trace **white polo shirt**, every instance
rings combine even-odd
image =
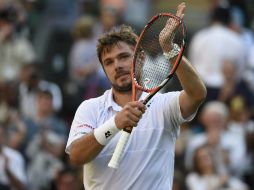
[[[168,190],[172,188],[172,183],[174,167],[175,142],[179,132],[179,125],[185,121],[182,117],[179,105],[179,96],[180,92],[171,92],[164,94],[156,94],[152,99],[147,106],[148,107],[138,124],[132,131],[120,164],[118,170],[110,169],[107,165],[111,158],[121,133],[116,134],[95,159],[83,166],[84,179],[84,185],[86,190],[136,190]],[[84,101],[77,110],[71,128],[69,137],[66,148],[68,154],[71,143],[82,136],[93,131],[93,129],[100,126],[122,109],[113,101],[112,94],[112,90],[108,90],[100,97]],[[144,92],[139,100],[143,99],[148,95]]]

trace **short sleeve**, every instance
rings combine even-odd
[[[180,132],[180,127],[179,127],[182,123],[191,121],[195,116],[196,113],[193,113],[190,117],[186,118],[183,118],[180,107],[179,99],[181,91],[177,91],[175,92],[169,92],[161,95],[161,97],[159,97],[159,106],[161,110],[163,110],[164,117],[167,123],[166,126],[169,127],[169,130],[172,131],[178,136]]]
[[[65,152],[68,153],[70,152],[70,147],[73,141],[74,141],[88,133],[92,132],[94,129],[96,125],[96,111],[94,108],[95,105],[90,101],[84,101],[79,107],[76,112],[72,123],[68,139]]]

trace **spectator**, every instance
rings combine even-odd
[[[44,90],[45,91],[42,90],[38,91],[37,100],[37,110],[36,114],[34,118],[28,118],[25,120],[27,128],[27,135],[25,145],[25,149],[33,139],[34,138],[36,138],[36,135],[41,133],[39,132],[41,132],[49,130],[52,131],[61,136],[66,137],[68,132],[67,129],[65,122],[60,118],[58,118],[53,110],[53,104],[52,95],[50,91]]]
[[[17,151],[9,147],[5,144],[5,140],[6,133],[5,135],[5,130],[2,124],[1,123],[0,130],[0,189],[3,190],[25,190],[27,181],[25,167],[25,161],[22,155]]]
[[[52,82],[47,81],[42,79],[40,75],[38,70],[37,65],[31,63],[24,66],[20,74],[20,79],[21,81],[19,85],[19,96],[20,110],[21,114],[25,117],[29,117],[34,118],[37,112],[38,107],[37,106],[37,95],[38,91],[43,90],[49,91],[52,95],[53,111],[57,113],[61,110],[62,106],[62,93],[58,85]],[[35,105],[33,107],[29,106],[31,105]]]
[[[137,31],[141,30],[146,23],[148,22],[151,17],[152,9],[154,5],[155,7],[155,0],[124,0],[126,5],[125,4],[125,9],[123,17],[125,22],[129,24],[134,27]]]
[[[31,62],[35,60],[35,53],[33,48],[29,41],[26,39],[17,35],[15,29],[16,18],[17,12],[13,6],[3,6],[0,10],[0,57],[1,55],[0,64],[0,82],[8,80],[17,80],[21,69],[23,65]]]
[[[70,81],[67,87],[67,92],[72,100],[70,103],[74,105],[71,105],[71,107],[75,107],[79,105],[82,100],[91,98],[96,96],[102,93],[105,89],[109,88],[109,83],[107,82],[105,74],[103,72],[96,54],[96,41],[94,33],[94,23],[95,19],[90,16],[83,16],[77,20],[74,26],[73,31],[74,42],[71,47],[69,58],[69,66],[70,70],[69,75]]]
[[[7,142],[6,142],[9,147],[18,151],[21,151],[22,153],[22,147],[24,143],[26,136],[26,128],[24,120],[20,116],[17,112],[12,112],[9,117],[6,123],[5,124],[7,128]]]
[[[243,71],[244,61],[245,56],[244,51],[244,46],[239,35],[235,32],[231,30],[228,26],[231,23],[230,10],[229,8],[216,7],[212,12],[211,17],[211,25],[195,34],[191,42],[190,47],[189,56],[191,61],[198,71],[203,79],[207,87],[208,92],[207,101],[212,100],[216,100],[218,96],[219,89],[222,87],[223,83],[222,66],[225,60],[229,61],[236,65],[238,69],[236,74],[239,79],[239,74]]]
[[[234,98],[236,96],[241,96],[245,98],[247,105],[251,108],[249,109],[253,109],[254,103],[254,98],[253,100],[254,94],[249,87],[247,83],[243,79],[239,79],[237,76],[237,73],[238,67],[230,61],[225,61],[223,65],[222,66],[222,73],[224,81],[220,89],[219,90],[218,99],[223,102],[227,104],[229,106],[230,103],[233,97]]]
[[[6,129],[6,142],[9,147],[16,150],[20,151],[26,135],[26,129],[24,121],[20,114],[18,112],[18,100],[17,93],[18,91],[16,82],[5,82],[0,90],[2,97],[0,97],[0,122],[3,123]]]
[[[205,128],[205,132],[198,134],[194,135],[189,141],[187,145],[185,159],[186,168],[190,169],[194,166],[192,165],[193,153],[196,148],[206,143],[210,148],[213,154],[216,164],[217,169],[220,174],[226,174],[230,172],[237,173],[242,164],[246,151],[245,143],[243,139],[239,138],[235,141],[235,137],[226,132],[226,129],[228,125],[228,108],[222,103],[217,101],[213,101],[206,104],[203,109],[201,113],[201,122]]]
[[[65,139],[64,137],[49,129],[48,129],[36,134],[29,144],[27,150],[27,155],[29,159],[28,170],[28,178],[30,186],[28,187],[32,190],[50,189],[51,181],[56,177],[58,172],[63,169],[64,165],[63,161],[61,159],[64,153]]]
[[[122,16],[123,12],[119,11],[119,9],[113,4],[102,3],[100,7],[99,14],[99,21],[97,25],[95,27],[95,32],[96,38],[100,37],[100,35],[111,30],[113,26],[114,27],[119,26],[121,23],[122,25]]]
[[[228,127],[226,131],[227,134],[236,141],[244,141],[246,145],[246,154],[244,158],[244,161],[240,164],[234,169],[238,171],[234,174],[239,176],[237,177],[241,177],[246,174],[244,173],[249,173],[250,168],[252,168],[252,155],[252,142],[249,137],[253,137],[254,126],[254,122],[251,118],[250,109],[247,103],[243,97],[239,96],[236,96],[231,100],[230,105],[230,119]]]
[[[211,151],[210,153],[210,148],[206,146],[202,146],[198,148],[197,148],[194,154],[193,166],[194,164],[193,172],[189,173],[186,179],[186,183],[188,190],[242,190],[247,190],[247,186],[242,182],[236,178],[233,177],[229,175],[222,175],[218,173],[216,167],[217,169],[216,163],[213,158],[214,158]]]

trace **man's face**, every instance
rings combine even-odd
[[[105,48],[102,54],[101,58],[103,67],[104,67],[105,72],[109,79],[111,83],[114,90],[121,92],[131,91],[132,84],[131,81],[131,66],[133,58],[134,51],[134,47],[133,47],[129,45],[124,42],[120,42],[110,48]]]

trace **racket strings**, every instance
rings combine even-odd
[[[157,19],[143,35],[143,37],[139,43],[141,44],[138,47],[136,56],[134,59],[135,63],[134,72],[137,84],[145,89],[150,90],[155,88],[161,84],[168,76],[173,67],[173,61],[166,58],[163,54],[167,48],[171,48],[172,43],[176,43],[180,45],[180,42],[176,38],[178,30],[179,22],[173,18],[165,17],[161,17]],[[165,40],[163,42],[164,45],[161,44],[161,40]]]

